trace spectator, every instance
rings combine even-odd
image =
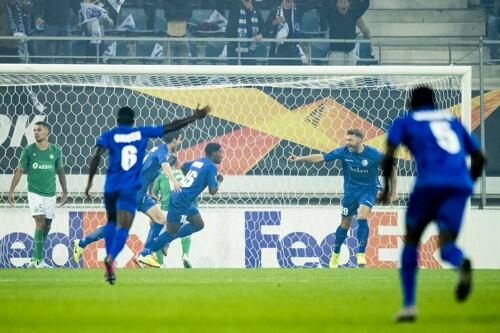
[[[253,38],[255,42],[239,42],[241,43],[232,42],[228,43],[227,50],[227,55],[229,59],[228,64],[238,64],[238,52],[240,55],[242,65],[252,65],[256,64],[255,56],[256,57],[257,44],[262,38],[262,34],[264,23],[261,13],[254,5],[252,0],[241,0],[234,5],[230,10],[226,34],[228,38]]]
[[[225,12],[226,8],[230,7],[228,2],[230,1],[226,0],[203,0],[201,4],[201,8],[204,9],[213,9],[217,10],[220,14],[225,15]]]
[[[167,37],[176,37],[181,38],[187,36],[187,24],[189,19],[191,18],[193,9],[191,0],[164,0],[164,11],[167,24],[166,31]],[[165,48],[167,54],[167,58],[170,63],[188,64],[188,58],[190,55],[188,42],[172,42],[167,44]],[[173,60],[172,58],[177,58]]]
[[[37,0],[34,10],[35,21],[36,27],[43,27],[43,35],[51,37],[67,37],[71,35],[70,20],[72,13],[77,14],[80,7],[79,0]],[[63,56],[68,57],[72,56],[72,50],[71,41],[67,40],[63,41],[58,41],[49,40],[40,42],[39,55],[44,57],[40,60],[44,62],[54,63],[59,45]],[[64,59],[63,62],[71,63],[71,59]]]
[[[362,31],[365,37],[370,37],[370,33],[363,21],[358,21],[369,7],[369,0],[325,0],[323,4],[323,9],[321,12],[323,16],[323,22],[328,23],[329,35],[330,39],[356,39],[356,26],[359,22]],[[355,56],[354,52],[355,42],[336,42],[330,44],[329,65],[355,65]]]
[[[113,25],[114,22],[110,19],[107,12],[99,1],[89,0],[83,0],[80,11],[78,12],[81,31],[81,35],[87,37],[94,37],[94,39],[85,42],[85,56],[90,59],[87,59],[87,62],[95,62],[90,60],[92,58],[97,60],[103,52],[104,47],[100,48],[102,42],[100,38],[104,36],[102,24]]]
[[[500,27],[500,0],[481,0],[481,6],[485,8],[487,17],[486,28],[487,36],[488,40],[498,40],[498,34]],[[490,53],[490,59],[494,61],[499,60],[498,53],[498,45],[492,45],[489,47]]]
[[[17,46],[17,42],[14,40],[0,40],[0,63],[10,63],[19,62]],[[7,8],[9,5],[7,1],[0,1],[0,36],[12,36],[13,34],[12,28],[9,20],[8,12]]]
[[[1,12],[7,16],[7,23],[9,26],[13,36],[19,36],[19,37],[32,35],[31,34],[33,26],[32,9],[32,5],[30,0],[5,0],[6,4],[5,12]],[[16,41],[17,50],[17,54],[23,59],[29,56],[30,44],[25,41]]]
[[[281,4],[276,8],[272,9],[267,18],[265,28],[266,34],[272,38],[285,39],[296,39],[301,38],[301,32],[300,23],[305,12],[317,7],[317,1],[313,0],[297,4],[292,0],[282,0]],[[272,44],[269,53],[269,65],[300,65],[304,62],[300,59],[305,57],[304,53],[298,43],[288,43],[284,41]],[[274,58],[288,58],[286,59],[273,59]]]

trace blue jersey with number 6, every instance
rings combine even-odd
[[[185,166],[189,168],[181,184],[182,187],[180,192],[173,192],[171,196],[171,203],[178,207],[187,207],[193,204],[198,196],[207,186],[210,188],[218,188],[218,183],[216,179],[217,175],[217,169],[214,163],[207,157],[191,162]]]
[[[410,112],[407,116],[396,119],[390,129],[388,135],[388,141],[393,145],[405,144],[413,155],[417,165],[418,174],[415,187],[446,187],[472,189],[473,183],[466,162],[466,156],[478,150],[479,146],[477,140],[469,134],[457,118],[446,111],[423,110],[423,111]]]
[[[163,125],[157,126],[134,127],[130,126],[120,125],[112,129],[103,133],[98,139],[96,145],[109,150],[109,162],[106,176],[104,192],[107,193],[126,188],[137,188],[141,186],[140,177],[140,173],[144,157],[144,153],[148,143],[149,138],[163,137],[164,133]]]

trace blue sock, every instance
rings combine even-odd
[[[403,290],[404,306],[411,306],[415,305],[415,299],[416,277],[417,267],[418,263],[417,252],[417,245],[405,245],[403,249],[402,256],[402,263],[401,267],[400,274]]]
[[[335,238],[334,253],[340,253],[340,250],[341,246],[345,240],[345,237],[346,239],[348,229],[345,229],[340,226],[339,226],[336,231]]]
[[[359,219],[358,222],[358,227],[357,236],[359,244],[358,253],[365,253],[366,251],[367,242],[369,234],[369,228],[367,219]]]
[[[444,244],[441,248],[441,255],[442,259],[448,262],[454,266],[454,267],[458,267],[462,262],[464,258],[462,251],[452,242],[451,242]]]
[[[154,240],[154,239],[158,237],[163,227],[163,224],[160,224],[153,221],[150,226],[150,227],[146,241],[144,245],[144,248],[150,248]]]
[[[163,248],[173,240],[177,238],[177,234],[172,234],[166,230],[163,232],[152,242],[150,247],[145,247],[141,253],[141,255],[148,255],[159,250]]]
[[[83,248],[84,248],[90,244],[99,240],[105,237],[106,230],[106,226],[102,226],[96,229],[96,230],[80,240],[79,242],[79,246]]]
[[[116,222],[114,221],[108,221],[106,225],[102,228],[104,228],[104,236],[105,240],[106,254],[109,255],[113,246],[113,243],[116,230]]]
[[[110,255],[112,257],[113,261],[121,251],[123,248],[128,238],[129,232],[129,228],[119,227],[116,229],[115,238],[114,236],[113,246],[111,250]]]

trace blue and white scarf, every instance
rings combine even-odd
[[[240,8],[240,12],[238,24],[238,38],[249,38],[248,34],[246,12],[244,8]],[[251,10],[251,37],[256,37],[259,33],[259,18],[256,11],[253,7]],[[250,46],[250,42],[240,42],[240,52],[245,53],[249,52]]]
[[[295,17],[297,8],[294,3],[291,12],[291,30],[289,23],[285,21],[284,23],[277,25],[274,29],[274,34],[275,38],[286,39],[290,35],[290,31],[295,34],[296,32],[299,36],[293,36],[296,38],[300,38],[301,27],[299,21],[295,22]],[[277,8],[276,17],[280,16],[285,18],[283,5],[281,5]],[[279,45],[285,44],[281,42],[276,44],[275,53],[277,53]]]
[[[16,19],[14,17],[13,11],[10,5],[7,5],[7,14],[8,20],[11,30],[13,34],[20,33],[27,35],[31,35],[31,24],[32,24],[30,15],[24,13],[20,1],[16,1],[15,5]]]

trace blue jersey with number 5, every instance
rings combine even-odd
[[[217,175],[217,169],[214,163],[207,157],[196,160],[184,166],[189,169],[181,184],[182,187],[180,192],[173,192],[172,195],[171,200],[175,201],[175,205],[188,207],[193,204],[198,195],[208,186],[210,188],[218,188],[218,183],[216,179]]]
[[[477,140],[471,136],[456,117],[445,111],[424,110],[422,111],[410,112],[407,116],[396,119],[388,132],[388,142],[394,145],[403,144],[407,146],[416,161],[418,174],[415,187],[450,187],[472,189],[473,183],[466,162],[466,156],[478,150],[479,146]]]
[[[109,162],[106,177],[104,192],[108,193],[126,188],[140,187],[140,173],[142,166],[145,150],[147,146],[149,138],[154,138],[164,136],[164,131],[163,126],[152,126],[136,127],[120,125],[112,129],[103,133],[98,139],[96,145],[109,150]]]

